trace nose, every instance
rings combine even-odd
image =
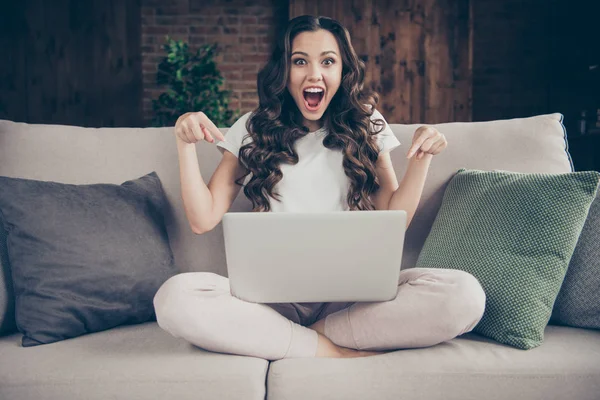
[[[322,74],[320,68],[317,64],[313,64],[309,69],[308,76],[308,81],[313,82],[317,82],[322,80]]]

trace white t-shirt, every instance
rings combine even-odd
[[[273,192],[281,194],[280,201],[269,197],[272,212],[314,212],[345,211],[349,209],[347,202],[350,180],[345,174],[342,163],[343,159],[343,154],[341,150],[334,150],[324,147],[322,143],[328,131],[324,127],[316,131],[310,133],[294,142],[300,161],[295,165],[283,164],[279,165],[284,178],[274,188]],[[253,140],[249,137],[242,141],[247,132],[245,124],[251,115],[250,111],[238,119],[225,134],[225,141],[218,141],[216,145],[221,152],[228,150],[238,158],[240,146]],[[400,143],[386,121],[385,128],[375,136],[381,153],[388,152],[398,147]],[[376,109],[370,119],[381,119],[385,120]],[[372,125],[371,129],[381,129],[377,126]]]

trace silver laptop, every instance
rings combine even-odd
[[[398,210],[379,210],[375,211],[341,211],[322,213],[262,212],[228,212],[222,217],[227,267],[232,295],[246,301],[257,303],[306,302],[387,301],[396,296],[406,227],[406,212]]]

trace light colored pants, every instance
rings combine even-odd
[[[413,268],[400,271],[397,294],[394,300],[379,302],[280,303],[263,304],[246,302],[231,295],[228,278],[213,273],[203,272],[181,273],[170,278],[159,288],[153,300],[158,326],[172,334],[208,351],[257,357],[272,360],[299,357],[315,357],[318,337],[316,331],[305,327],[325,317],[325,335],[334,343],[340,346],[363,350],[388,350],[431,346],[454,338],[472,330],[482,317],[485,306],[485,294],[477,279],[472,275],[463,271],[446,269]]]

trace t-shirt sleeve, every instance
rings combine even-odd
[[[375,136],[381,153],[390,152],[401,144],[387,122],[384,118],[379,111],[375,110],[370,118],[373,122],[373,120],[382,119],[384,122],[384,126],[382,131]],[[382,127],[372,123],[371,129],[375,132]]]
[[[252,113],[248,112],[237,120],[227,131],[224,136],[225,141],[218,141],[216,146],[223,155],[225,150],[229,151],[237,157],[239,157],[239,151],[242,145],[249,143],[252,139],[249,137],[244,140],[244,138],[248,133],[246,128],[246,124]]]

